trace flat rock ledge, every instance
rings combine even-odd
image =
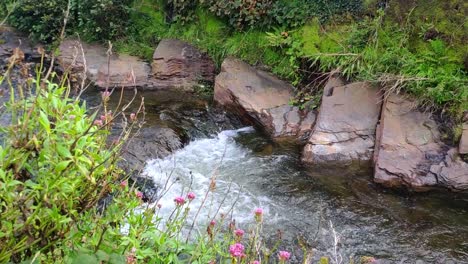
[[[440,133],[437,124],[430,113],[425,113],[418,110],[414,101],[399,95],[392,94],[384,102],[381,119],[377,133],[376,152],[374,158],[375,168],[374,181],[388,187],[403,187],[418,191],[426,191],[438,187],[442,187],[457,191],[468,190],[468,164],[461,159],[457,149],[445,145],[440,139]]]
[[[357,167],[370,167],[370,163],[372,159],[375,142],[375,132],[380,113],[382,97],[380,90],[369,83],[365,82],[358,82],[345,85],[343,80],[332,76],[325,87],[317,121],[310,137],[303,151],[302,161],[310,165],[357,165]]]
[[[270,136],[275,139],[287,138],[304,139],[310,132],[315,121],[316,116],[313,111],[301,111],[298,107],[290,106],[289,102],[293,95],[293,87],[289,84],[266,72],[257,69],[238,59],[232,58],[226,58],[222,64],[221,73],[215,78],[214,101],[233,112],[246,121],[260,128]]]

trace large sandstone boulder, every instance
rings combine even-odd
[[[126,55],[119,55],[113,54],[108,56],[106,48],[100,45],[83,43],[77,40],[70,39],[62,42],[59,48],[60,52],[57,60],[64,71],[70,71],[75,79],[79,81],[85,79],[89,80],[101,88],[110,87],[108,88],[119,87],[142,87],[147,85],[150,72],[150,68],[148,64],[135,57]]]
[[[194,87],[202,83],[213,83],[215,76],[215,66],[213,62],[206,53],[203,53],[194,47],[185,42],[174,39],[162,39],[153,55],[152,72],[152,86],[159,89],[177,87],[192,91]]]
[[[441,141],[438,126],[432,117],[430,113],[424,113],[415,108],[415,103],[411,100],[398,95],[392,94],[386,100],[383,107],[376,146],[374,181],[388,187],[406,187],[418,191],[424,191],[437,186],[441,186],[456,190],[468,189],[468,165],[460,159],[456,150],[450,149]]]
[[[463,129],[461,138],[460,142],[459,149],[460,154],[468,154],[468,119],[463,125]]]
[[[288,104],[293,94],[293,87],[289,84],[264,71],[258,70],[245,63],[240,60],[232,58],[227,58],[223,63],[221,69],[221,73],[216,77],[215,84],[214,98],[217,103],[228,108],[247,121],[263,129],[268,134],[274,138],[289,137],[301,138],[310,132],[315,120],[315,115],[312,111],[308,112],[299,110],[298,107],[293,107]]]
[[[315,127],[304,149],[302,158],[303,162],[311,164],[334,165],[343,165],[356,164],[360,167],[368,167],[372,158],[375,141],[375,132],[380,113],[382,96],[379,89],[366,82],[360,82],[344,85],[343,81],[337,78],[332,77],[325,87],[321,106]]]

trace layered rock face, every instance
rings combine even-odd
[[[177,87],[192,91],[194,86],[198,85],[200,83],[213,83],[215,76],[215,67],[214,63],[208,55],[199,51],[199,50],[185,42],[174,39],[163,39],[159,44],[153,55],[151,87],[152,86],[159,88],[166,88]]]
[[[290,137],[294,137],[299,138],[304,137],[310,132],[315,120],[315,116],[314,112],[300,111],[298,107],[293,107],[288,104],[292,95],[293,87],[289,84],[264,71],[258,70],[245,63],[240,60],[232,58],[228,58],[222,63],[221,72],[216,78],[215,83],[214,100],[219,104],[233,111],[238,115],[245,118],[249,122],[261,128],[273,138]]]
[[[215,74],[215,67],[213,62],[206,54],[201,52],[194,47],[184,42],[177,40],[165,39],[160,42],[153,55],[154,59],[151,66],[147,63],[134,56],[113,54],[108,56],[108,49],[100,45],[83,43],[76,40],[65,40],[60,46],[60,53],[58,61],[64,71],[70,71],[77,81],[87,79],[100,88],[127,87],[140,87],[146,90],[177,89],[192,91],[194,87],[200,83],[213,83]]]
[[[456,190],[468,189],[468,164],[461,160],[456,149],[451,149],[442,142],[437,124],[429,113],[424,113],[416,109],[413,101],[398,95],[392,94],[386,100],[382,110],[381,122],[378,128],[375,159],[375,170],[374,181],[388,187],[405,187],[419,191],[427,190],[433,187],[440,186]]]
[[[314,164],[324,164],[329,163],[333,164],[346,165],[353,163],[361,165],[368,166],[372,158],[375,139],[375,133],[376,127],[379,117],[382,97],[379,89],[365,82],[361,82],[344,85],[343,81],[332,77],[329,81],[324,89],[321,106],[319,112],[318,118],[312,133],[304,149],[302,159],[305,163]]]
[[[78,82],[86,78],[101,88],[128,87],[141,87],[147,84],[150,71],[149,65],[136,57],[125,55],[112,55],[108,56],[107,49],[102,46],[93,44],[88,44],[75,40],[64,40],[60,46],[60,54],[57,60],[64,71],[70,71],[74,77]]]

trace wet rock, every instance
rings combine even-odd
[[[71,71],[73,78],[77,81],[87,79],[101,88],[110,87],[143,87],[147,85],[150,71],[149,65],[135,57],[126,55],[118,55],[114,54],[107,56],[107,48],[97,44],[90,44],[81,42],[77,40],[70,39],[62,42],[59,48],[60,54],[57,59],[63,71]]]
[[[324,93],[316,124],[310,137],[307,144],[304,149],[302,158],[303,162],[311,164],[330,164],[337,165],[356,163],[360,165],[368,165],[372,158],[374,143],[375,145],[375,133],[376,127],[379,117],[381,102],[381,94],[379,89],[366,82],[361,82],[344,85],[343,81],[337,78],[332,77],[324,89]]]
[[[40,58],[41,55],[37,52],[38,45],[34,45],[26,36],[18,32],[12,28],[7,26],[0,26],[0,63],[5,62],[12,55],[15,48],[19,48],[24,54],[26,60],[30,60]]]
[[[186,143],[182,137],[176,133],[173,129],[160,127],[143,127],[135,137],[130,140],[124,150],[123,155],[124,161],[123,165],[126,171],[139,171],[143,169],[147,161],[152,159],[165,157],[169,155],[174,151],[182,147]]]
[[[162,89],[178,87],[184,90],[193,91],[193,88],[200,83],[213,83],[215,75],[215,68],[214,63],[207,54],[200,51],[186,42],[174,39],[162,39],[153,55],[151,84],[148,88],[155,89]]]
[[[459,148],[459,153],[462,154],[468,154],[468,121],[466,121],[463,125],[463,129],[461,138]]]
[[[374,181],[388,187],[406,187],[418,191],[424,191],[439,186],[457,190],[464,190],[468,188],[468,165],[460,159],[456,150],[450,149],[440,139],[440,133],[437,125],[430,113],[424,113],[415,108],[415,104],[413,100],[392,93],[385,102],[382,111],[381,123],[377,134],[378,138],[376,145]]]
[[[216,78],[215,85],[214,100],[219,104],[227,108],[248,122],[262,129],[269,135],[274,138],[293,137],[300,139],[306,137],[310,131],[315,121],[315,112],[300,111],[298,107],[288,105],[290,99],[293,95],[293,87],[289,84],[264,71],[258,70],[245,63],[240,60],[232,58],[228,58],[222,63],[221,72]]]

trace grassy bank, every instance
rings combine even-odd
[[[311,73],[325,73],[336,69],[350,79],[377,82],[392,90],[404,91],[416,95],[424,106],[449,112],[452,117],[459,120],[463,112],[468,109],[468,81],[465,66],[468,52],[465,43],[467,26],[461,15],[462,1],[452,1],[448,3],[437,3],[437,1],[424,1],[424,5],[401,1],[390,1],[384,12],[376,1],[365,1],[363,8],[358,15],[349,13],[337,15],[324,20],[319,16],[310,17],[302,22],[294,22],[294,18],[282,24],[274,23],[268,26],[236,28],[231,25],[226,17],[218,17],[203,6],[197,6],[190,14],[190,19],[168,22],[168,13],[161,1],[138,0],[133,3],[132,23],[128,34],[116,42],[119,51],[141,56],[149,60],[159,40],[163,38],[178,38],[189,42],[210,54],[218,66],[226,56],[235,56],[255,65],[260,65],[277,75],[292,82],[297,87],[298,95],[297,104],[305,104],[317,95],[308,83]]]

